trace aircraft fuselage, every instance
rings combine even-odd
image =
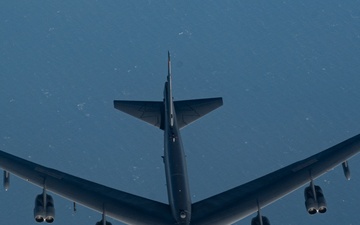
[[[167,80],[164,90],[164,106],[165,110],[164,121],[164,158],[166,178],[169,203],[174,218],[178,224],[190,224],[191,214],[191,203],[187,170],[185,155],[179,129],[176,118],[176,114],[173,103],[171,85],[171,77],[170,56],[168,58],[169,68]]]

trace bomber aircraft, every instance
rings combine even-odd
[[[2,151],[0,151],[0,166],[4,171],[4,189],[9,189],[10,173],[15,175],[42,188],[42,193],[35,197],[34,217],[37,222],[53,223],[55,219],[55,210],[53,198],[47,192],[52,192],[72,201],[87,207],[102,214],[102,219],[95,225],[112,225],[106,220],[106,216],[127,224],[146,225],[221,225],[234,223],[256,212],[258,214],[251,221],[251,225],[270,225],[269,219],[261,214],[261,209],[297,189],[307,184],[304,191],[306,209],[309,214],[324,213],[328,210],[322,189],[313,181],[318,177],[337,166],[341,164],[346,178],[350,179],[348,160],[360,151],[360,135],[355,136],[323,151],[244,184],[194,203],[191,202],[185,154],[180,133],[180,129],[193,122],[223,104],[222,98],[215,98],[174,101],[172,94],[172,80],[170,54],[168,51],[168,73],[164,88],[163,101],[148,101],[114,100],[115,108],[157,127],[164,131],[164,155],[162,156],[165,169],[168,201],[167,203],[160,202],[115,189],[50,168],[45,167]]]

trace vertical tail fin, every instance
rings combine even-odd
[[[169,93],[172,94],[172,81],[171,68],[171,64],[170,53],[168,50],[168,70],[167,81],[169,85]]]
[[[171,64],[170,53],[168,50],[168,82],[170,77],[171,80]]]
[[[171,68],[171,64],[170,53],[168,50],[168,74],[167,78],[168,88],[168,95],[170,114],[170,123],[172,127],[174,123],[174,108],[173,104],[172,89],[172,81]]]

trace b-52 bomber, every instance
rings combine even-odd
[[[172,80],[170,54],[168,52],[168,73],[164,88],[163,101],[145,101],[117,100],[113,102],[115,108],[157,127],[164,131],[164,155],[162,156],[165,169],[168,201],[167,203],[160,202],[118,190],[53,169],[45,167],[2,151],[0,151],[0,166],[4,171],[4,184],[5,190],[9,188],[10,173],[15,175],[42,188],[42,193],[36,196],[34,212],[34,217],[37,222],[53,223],[55,218],[55,210],[53,198],[47,192],[52,192],[72,201],[87,207],[102,214],[102,219],[95,225],[110,225],[110,222],[106,221],[107,216],[127,224],[148,225],[221,225],[234,223],[256,212],[257,214],[251,221],[251,225],[270,225],[269,219],[261,214],[261,209],[306,184],[304,191],[306,209],[309,214],[324,213],[328,210],[322,189],[315,183],[315,179],[337,166],[341,164],[346,178],[350,180],[350,173],[348,160],[360,151],[360,135],[355,136],[319,153],[251,181],[205,199],[192,203],[190,193],[185,155],[180,132],[181,129],[223,104],[222,98],[214,98],[174,101],[172,94]]]

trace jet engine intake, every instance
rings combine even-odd
[[[321,213],[325,213],[327,210],[327,206],[325,198],[322,190],[319,186],[315,185],[314,186],[314,190],[311,185],[310,187],[305,188],[304,192],[305,200],[305,205],[308,212],[308,213],[312,215],[317,213],[317,212]]]
[[[54,202],[52,196],[48,195],[41,194],[37,196],[35,200],[34,215],[36,222],[45,222],[50,223],[54,222],[55,217],[55,213]],[[45,205],[44,203],[45,201]]]

